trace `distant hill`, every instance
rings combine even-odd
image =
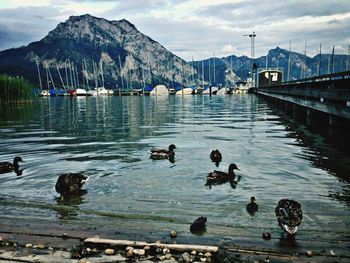
[[[234,55],[221,58],[209,58],[202,61],[187,62],[170,52],[160,44],[142,33],[132,24],[126,20],[112,21],[87,15],[72,16],[66,21],[61,23],[44,38],[27,46],[0,51],[0,72],[15,76],[20,75],[40,87],[38,69],[41,77],[43,88],[50,86],[63,87],[82,86],[94,87],[103,85],[108,88],[124,87],[124,89],[139,88],[145,85],[154,86],[158,84],[164,84],[170,87],[181,84],[188,85],[202,84],[204,79],[204,84],[233,86],[236,81],[247,79],[253,60],[246,56],[238,57]],[[288,79],[288,61],[290,56],[291,71],[289,80],[318,75],[319,55],[312,58],[277,47],[270,50],[267,56],[268,60],[268,67],[281,69],[284,73],[284,80]],[[345,71],[349,59],[347,55],[334,55],[332,63],[330,54],[321,55],[321,74],[332,72]],[[254,60],[261,69],[266,67],[266,55]]]
[[[274,49],[269,50],[268,55],[259,57],[253,61],[258,64],[259,70],[266,68],[266,56],[267,58],[267,68],[279,68],[283,73],[284,81],[288,80],[288,67],[289,55],[290,57],[290,74],[289,79],[292,80],[316,76],[320,73],[321,75],[336,72],[350,70],[349,57],[350,56],[335,54],[332,61],[332,54],[325,54],[317,55],[313,57],[309,57],[299,53],[293,52],[277,47]],[[214,58],[203,60],[203,65],[204,79],[209,82],[209,70],[211,73],[211,80],[213,80],[214,66],[214,59],[215,61],[216,68],[215,68],[216,82],[218,84],[226,85],[227,77],[224,78],[226,72],[233,70],[234,74],[240,79],[245,80],[251,70],[253,60],[246,56],[238,57],[234,55],[221,58]],[[195,61],[189,63],[195,67],[202,64],[202,61]],[[321,58],[321,66],[319,71],[320,56]],[[201,65],[198,73],[202,73]]]

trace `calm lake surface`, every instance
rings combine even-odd
[[[231,96],[109,97],[41,98],[29,105],[22,105],[2,111],[0,118],[0,161],[12,161],[15,155],[20,155],[25,162],[20,166],[24,169],[21,176],[12,173],[0,174],[0,202],[1,218],[48,220],[68,225],[73,224],[87,226],[92,229],[115,229],[110,235],[149,239],[166,239],[173,228],[179,232],[178,240],[183,241],[194,239],[209,242],[228,242],[241,238],[261,240],[261,232],[268,231],[275,237],[279,237],[281,232],[274,215],[274,210],[278,201],[283,198],[295,199],[301,203],[304,214],[303,222],[297,234],[297,240],[308,240],[322,236],[329,242],[349,239],[350,209],[350,183],[344,179],[350,175],[350,158],[323,142],[322,137],[310,133],[287,116],[273,108],[263,99],[253,95]],[[69,172],[82,172],[90,177],[85,187],[86,194],[69,200],[60,200],[54,188],[58,175]],[[228,183],[211,187],[205,186],[207,174],[215,169],[226,171],[230,163],[236,163],[240,170],[235,173],[241,177],[235,188]],[[171,142],[177,146],[174,164],[166,160],[150,160],[148,150],[154,147],[167,148]],[[199,216],[207,216],[207,231],[201,235],[190,234],[189,226]],[[223,160],[217,168],[209,159],[210,150],[218,148],[223,155]],[[245,208],[251,196],[255,196],[260,210],[253,216],[249,215]]]

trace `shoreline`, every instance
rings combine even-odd
[[[220,263],[237,262],[349,262],[350,258],[348,254],[349,240],[341,241],[331,244],[327,241],[317,242],[310,240],[302,241],[309,244],[307,249],[300,249],[298,243],[302,240],[286,241],[278,246],[273,247],[274,240],[267,241],[264,246],[258,244],[260,240],[256,240],[244,237],[236,237],[234,244],[210,244],[211,247],[218,247],[217,251],[198,250],[198,246],[203,247],[210,245],[190,242],[178,242],[177,238],[168,239],[172,242],[155,240],[151,243],[130,235],[127,244],[125,239],[116,241],[115,229],[85,229],[81,226],[72,224],[63,224],[35,219],[28,220],[18,219],[7,220],[0,216],[0,262],[121,262],[163,262],[167,263],[186,262],[183,258],[188,256],[193,260],[187,262],[216,262]],[[127,247],[134,243],[133,249],[145,251],[140,254],[127,255]],[[81,258],[71,258],[74,251],[77,247],[82,251]],[[107,255],[106,249],[113,249],[113,253]],[[164,253],[164,248],[168,248],[170,253]],[[208,252],[212,255],[209,257],[203,256]],[[119,237],[128,237],[126,232]],[[109,244],[105,242],[105,238],[111,240]],[[146,253],[147,246],[151,249]],[[187,249],[177,249],[183,246]],[[103,240],[102,244],[97,240]]]

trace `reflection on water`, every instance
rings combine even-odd
[[[302,204],[305,219],[298,233],[298,238],[303,238],[313,233],[331,233],[329,241],[346,235],[350,212],[349,205],[349,157],[328,145],[318,136],[309,133],[304,128],[273,109],[257,96],[208,96],[132,97],[44,98],[32,103],[29,108],[21,107],[25,114],[9,111],[0,113],[0,161],[9,160],[20,154],[25,161],[21,177],[11,172],[0,176],[0,208],[7,217],[40,217],[52,220],[87,221],[102,225],[117,220],[119,229],[138,229],[146,233],[176,229],[189,234],[189,226],[194,219],[203,216],[208,218],[207,231],[203,236],[216,237],[221,240],[229,240],[238,233],[247,236],[261,236],[262,230],[270,230],[273,237],[279,236],[280,230],[274,215],[274,208],[281,198],[295,199]],[[60,200],[54,188],[59,174],[81,171],[90,178],[84,188],[88,193],[71,200]],[[208,157],[211,149],[219,149],[222,154],[221,168],[228,167],[230,163],[236,163],[240,169],[236,174],[242,179],[216,185],[210,188],[205,186],[208,173],[217,167]],[[168,147],[172,142],[177,146],[176,160],[150,160],[148,150],[154,147]],[[259,201],[259,211],[252,217],[246,211],[246,203],[254,195]],[[330,225],[336,221],[336,229]]]
[[[84,201],[84,197],[87,193],[87,191],[83,189],[77,194],[69,196],[65,196],[55,197],[56,202],[58,206],[56,206],[53,210],[57,211],[57,216],[60,220],[64,220],[73,219],[78,215],[79,205],[80,205],[85,202]]]

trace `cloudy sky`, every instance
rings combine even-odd
[[[255,57],[266,55],[267,51],[278,46],[288,50],[291,42],[292,51],[304,53],[306,44],[307,55],[312,56],[318,53],[320,44],[322,44],[322,53],[330,53],[330,47],[335,45],[335,52],[341,54],[348,54],[350,42],[350,0],[212,0],[44,0],[0,0],[0,50],[25,45],[41,39],[59,23],[65,21],[72,15],[89,14],[111,20],[127,19],[136,26],[138,30],[156,40],[170,51],[187,60],[208,58],[214,56],[221,57],[233,54],[239,56],[244,55],[251,56],[251,43],[250,38],[244,35],[255,32]]]

